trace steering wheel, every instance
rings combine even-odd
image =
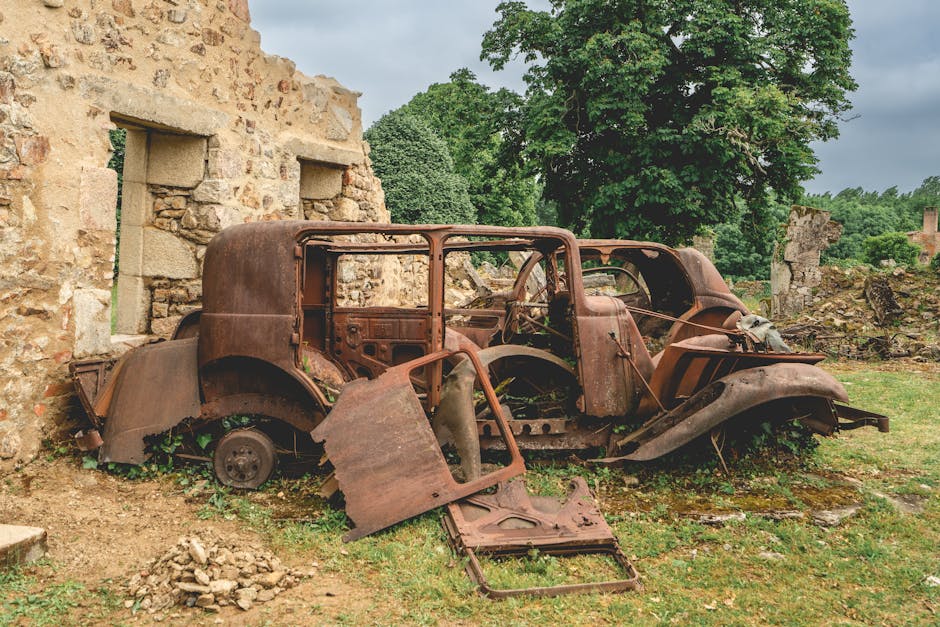
[[[652,305],[650,298],[647,292],[644,288],[638,276],[627,268],[618,266],[604,266],[600,267],[588,268],[583,270],[583,276],[605,273],[612,274],[619,274],[625,276],[632,282],[636,289],[632,292],[621,292],[618,288],[618,293],[616,297],[622,301],[627,305],[644,309],[650,309]]]

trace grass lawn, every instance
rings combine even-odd
[[[305,510],[306,522],[278,520],[288,503],[304,500],[316,481],[278,481],[264,491],[243,496],[219,490],[206,502],[200,516],[232,518],[260,531],[277,553],[317,561],[322,571],[339,577],[351,587],[365,591],[376,601],[345,608],[324,608],[313,600],[298,598],[294,624],[465,624],[470,625],[725,624],[940,624],[940,587],[932,587],[930,577],[940,577],[940,434],[936,425],[940,412],[940,374],[884,371],[876,366],[857,367],[837,364],[828,367],[846,385],[854,405],[891,415],[891,434],[864,429],[823,440],[804,465],[789,464],[771,454],[760,460],[728,460],[733,476],[726,476],[713,458],[704,465],[632,465],[622,469],[587,469],[565,464],[533,468],[528,475],[529,486],[560,493],[568,477],[580,473],[596,491],[605,514],[641,575],[645,590],[623,594],[491,601],[477,595],[447,543],[436,511],[360,541],[344,545],[345,515],[318,503],[319,510]],[[556,559],[537,555],[511,564],[486,563],[490,579],[503,588],[615,576],[603,558]],[[810,512],[858,503],[858,511],[834,528],[814,524]],[[740,515],[720,524],[703,524],[700,514],[735,513]],[[14,610],[15,593],[0,604],[0,625]],[[117,608],[115,622],[128,620],[127,613]],[[62,589],[59,602],[68,606],[67,589]],[[916,511],[902,513],[897,503]],[[15,580],[0,581],[12,590]],[[45,606],[56,607],[55,597]]]
[[[940,376],[832,367],[857,406],[891,415],[892,431],[888,436],[867,428],[824,440],[804,468],[776,464],[774,460],[733,462],[730,480],[714,463],[707,467],[655,468],[637,465],[623,469],[586,471],[581,467],[564,465],[531,470],[528,483],[560,492],[567,476],[583,473],[597,490],[605,513],[642,577],[645,589],[636,593],[493,601],[478,597],[447,545],[436,512],[428,514],[378,535],[345,546],[340,542],[339,513],[329,513],[316,524],[274,524],[268,510],[245,499],[236,505],[242,516],[268,528],[272,542],[288,551],[305,551],[320,558],[321,564],[377,592],[387,601],[382,606],[328,618],[343,623],[589,624],[619,623],[742,624],[940,624],[940,587],[930,587],[927,576],[940,576],[940,434],[936,425],[940,409]],[[492,580],[506,586],[555,584],[569,576],[595,579],[610,569],[597,558],[583,558],[580,563],[541,556],[510,568],[490,563]],[[816,525],[810,517],[774,520],[755,511],[807,512],[860,502],[860,511],[833,529]],[[696,512],[747,512],[747,517],[716,526],[700,523]],[[924,508],[921,513],[901,513],[889,499],[901,498]],[[625,486],[626,476],[639,477],[639,486]]]

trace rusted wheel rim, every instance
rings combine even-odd
[[[219,442],[214,453],[214,467],[217,478],[223,484],[239,488],[255,489],[262,485],[273,473],[277,458],[273,442],[267,435],[254,429],[240,429],[229,432]]]

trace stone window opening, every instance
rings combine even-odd
[[[345,169],[336,165],[302,159],[298,159],[300,166],[300,182],[299,186],[300,202],[303,218],[311,220],[355,220],[359,217],[353,214],[358,212],[358,205],[353,208],[354,202],[350,201],[344,203],[341,197]]]
[[[118,193],[119,198],[115,256],[115,284],[112,290],[112,344],[150,335],[169,337],[182,316],[201,305],[201,261],[206,244],[213,234],[206,228],[194,201],[194,190],[205,180],[208,138],[167,128],[146,125],[112,115],[112,120],[124,135],[124,157]],[[112,144],[120,134],[112,131]]]

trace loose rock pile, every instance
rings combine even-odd
[[[225,542],[204,533],[203,537],[182,538],[160,558],[149,560],[142,571],[133,575],[126,585],[128,596],[124,606],[135,611],[144,610],[151,614],[167,610],[175,606],[198,607],[211,612],[217,612],[224,606],[234,605],[243,610],[248,610],[255,604],[270,601],[286,589],[293,587],[303,578],[314,575],[313,571],[301,571],[285,567],[277,557],[255,545],[245,547]]]
[[[846,358],[863,359],[883,359],[909,357],[923,361],[940,361],[940,276],[928,270],[907,270],[899,268],[876,271],[861,267],[851,268],[823,267],[822,283],[815,292],[813,305],[789,320],[778,320],[777,325],[785,340],[796,346]]]

